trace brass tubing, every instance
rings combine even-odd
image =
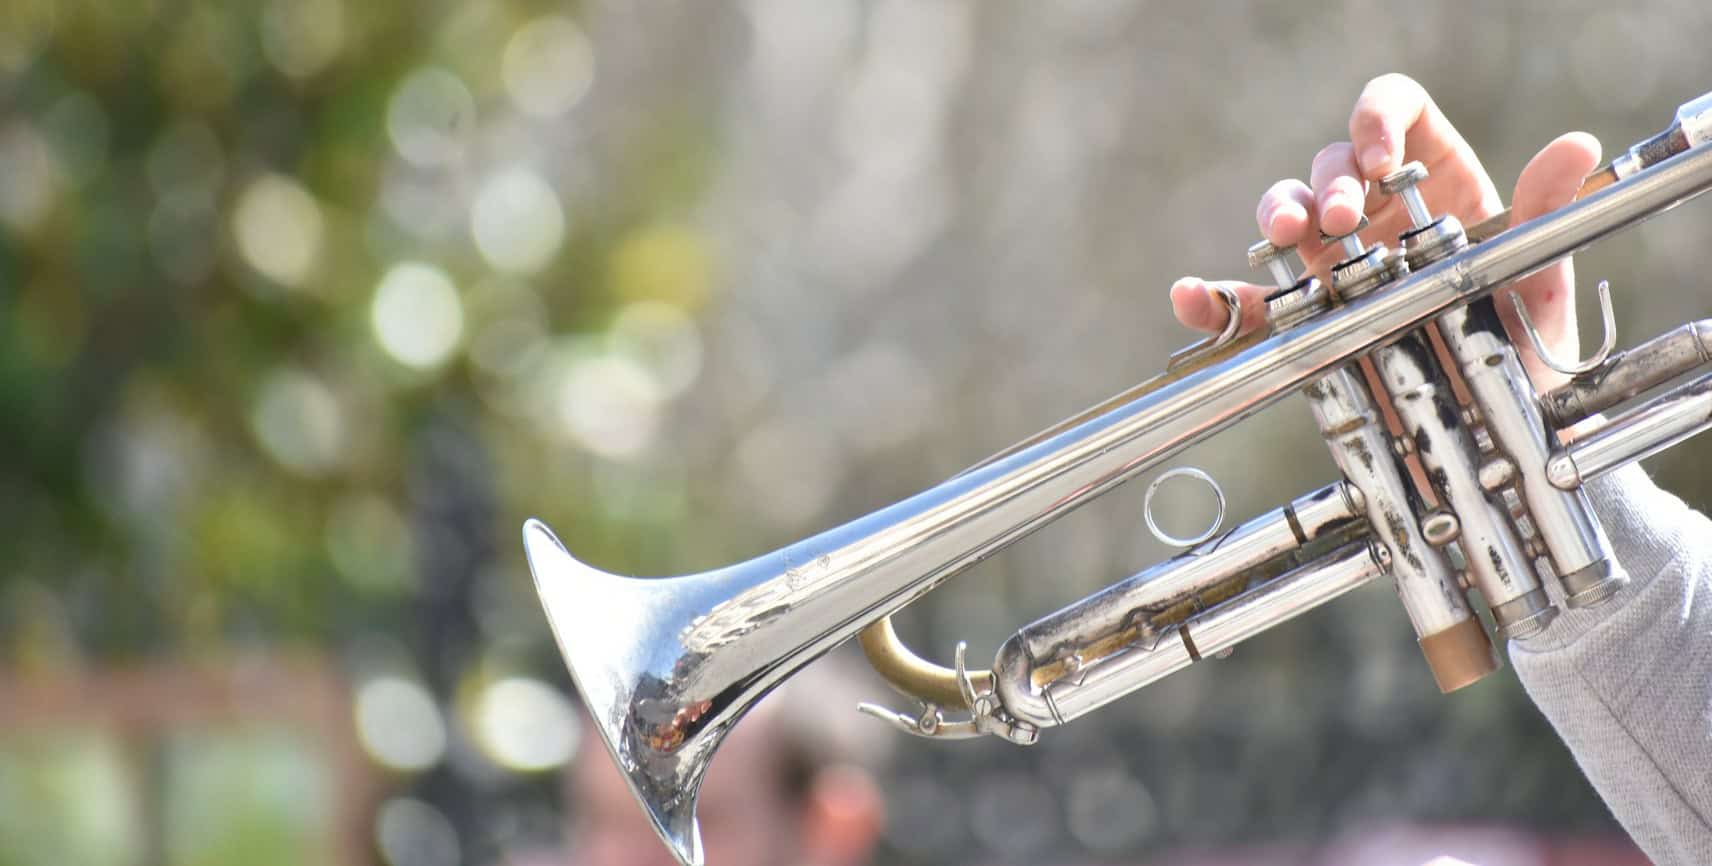
[[[903,694],[943,708],[968,710],[967,703],[964,699],[954,670],[929,661],[916,654],[899,638],[890,617],[882,617],[859,632],[859,643],[869,663],[895,689]],[[991,689],[992,673],[987,670],[973,670],[967,672],[977,690]]]

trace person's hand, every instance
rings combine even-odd
[[[1432,212],[1453,214],[1467,228],[1503,209],[1500,196],[1470,145],[1456,131],[1421,85],[1404,75],[1390,74],[1370,80],[1357,100],[1349,121],[1350,140],[1327,145],[1312,161],[1308,184],[1296,179],[1279,180],[1261,197],[1256,214],[1261,234],[1279,248],[1293,245],[1315,273],[1325,280],[1330,267],[1342,258],[1341,246],[1321,244],[1320,230],[1336,237],[1354,230],[1364,212],[1371,221],[1362,241],[1396,247],[1398,234],[1412,227],[1402,201],[1379,190],[1379,179],[1410,161],[1422,162],[1430,176],[1419,188]],[[1517,182],[1512,200],[1512,225],[1566,205],[1601,159],[1599,142],[1587,133],[1571,132],[1550,143],[1528,163]],[[1567,260],[1514,284],[1549,350],[1561,357],[1579,357],[1572,264]],[[1183,277],[1172,286],[1171,299],[1177,319],[1193,329],[1216,332],[1226,324],[1225,308],[1200,277]],[[1274,287],[1226,280],[1243,301],[1243,330],[1258,327],[1265,319],[1263,299]],[[1543,390],[1563,380],[1540,363],[1523,337],[1516,345],[1536,386]],[[1513,338],[1522,335],[1508,299],[1499,298],[1498,309]]]

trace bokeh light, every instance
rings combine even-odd
[[[457,866],[462,858],[460,838],[455,828],[442,812],[426,802],[409,797],[397,797],[384,802],[377,813],[375,829],[375,844],[387,866]]]
[[[375,761],[389,768],[402,771],[421,771],[433,766],[443,758],[447,745],[447,734],[441,713],[432,695],[418,682],[398,676],[378,676],[358,685],[355,703],[355,720],[357,733],[364,748]]]
[[[699,330],[694,320],[679,307],[659,302],[645,301],[628,305],[619,311],[608,334],[615,352],[648,368],[666,397],[674,397],[684,393],[695,383],[702,370],[703,346]]]
[[[9,122],[0,121],[0,177],[6,178],[6,183],[0,183],[0,219],[16,231],[29,231],[45,218],[56,201],[61,181],[59,165],[49,144],[34,126],[20,119]]]
[[[269,0],[261,16],[261,42],[263,51],[274,67],[287,76],[298,79],[308,78],[320,72],[337,58],[344,44],[346,23],[343,0]]]
[[[575,21],[564,16],[552,15],[531,21],[519,29],[507,43],[501,61],[502,74],[507,92],[520,111],[539,117],[552,117],[566,112],[580,101],[591,87],[594,71],[594,58],[589,41]]]
[[[230,7],[218,5],[196,5],[187,7],[162,26],[157,49],[160,53],[159,73],[163,84],[178,105],[193,111],[210,111],[220,109],[232,102],[256,69],[259,59],[251,41],[249,28]]]
[[[267,453],[287,468],[311,477],[324,475],[339,465],[346,449],[348,432],[344,414],[332,390],[318,378],[302,370],[283,368],[272,373],[260,387],[250,417],[251,429]]]
[[[420,167],[434,167],[456,163],[462,159],[468,139],[473,133],[476,120],[476,107],[474,98],[464,83],[455,73],[441,67],[426,67],[413,72],[402,81],[391,98],[387,113],[387,128],[394,147],[405,160]]]
[[[393,267],[382,278],[375,292],[370,311],[371,327],[380,345],[392,358],[409,367],[424,369],[444,364],[457,348],[463,333],[463,308],[457,289],[448,276],[438,268],[420,263],[403,263]]]
[[[335,502],[326,519],[325,542],[329,557],[340,576],[363,592],[384,595],[404,595],[415,587],[415,575],[410,568],[411,536],[408,524],[388,500],[378,495],[357,493],[344,496]]]
[[[292,178],[276,174],[266,174],[252,181],[240,195],[232,219],[232,228],[239,249],[248,264],[276,283],[291,287],[301,286],[312,276],[322,251],[324,227],[321,209],[313,196]]]
[[[565,697],[544,683],[526,677],[511,677],[494,681],[483,689],[474,711],[474,729],[485,754],[502,766],[523,772],[536,772],[561,766],[576,754],[581,726],[575,711]]]
[[[672,304],[686,310],[697,310],[707,301],[714,276],[711,250],[705,237],[688,227],[667,224],[641,227],[621,241],[612,254],[609,278],[616,296],[628,301],[653,300]]]
[[[471,229],[476,244],[483,257],[497,270],[519,273],[532,273],[546,266],[559,250],[565,231],[565,216],[558,197],[550,185],[534,170],[518,166],[499,171],[483,183],[476,195],[471,211]]]
[[[654,441],[666,399],[664,389],[648,368],[630,358],[591,351],[576,344],[558,351],[558,358],[548,367],[552,401],[560,431],[595,455],[616,459],[635,457],[645,451]]]

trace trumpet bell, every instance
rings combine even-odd
[[[547,525],[532,519],[522,528],[526,555],[542,603],[557,644],[600,737],[656,831],[682,863],[699,866],[704,859],[695,810],[701,784],[712,755],[740,710],[723,719],[708,719],[714,707],[703,707],[703,715],[665,705],[664,694],[648,694],[674,677],[674,668],[684,668],[675,636],[684,630],[683,603],[695,595],[703,575],[658,579],[626,578],[597,570],[573,558]],[[644,718],[650,708],[665,710],[664,726]]]

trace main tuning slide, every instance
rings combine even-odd
[[[683,865],[703,862],[695,811],[701,778],[724,735],[766,691],[829,649],[857,634],[876,669],[918,705],[905,712],[865,704],[863,710],[910,734],[941,739],[993,735],[1021,744],[1090,711],[1384,576],[1393,581],[1434,681],[1448,693],[1495,671],[1500,662],[1476,608],[1485,605],[1500,639],[1525,639],[1549,630],[1561,609],[1605,604],[1628,582],[1581,487],[1589,479],[1682,441],[1712,424],[1712,320],[1695,322],[1618,353],[1609,291],[1599,286],[1605,335],[1591,358],[1563,359],[1548,353],[1507,284],[1712,189],[1712,93],[1683,106],[1668,129],[1630,149],[1589,179],[1579,201],[1511,229],[1504,214],[1467,230],[1419,194],[1426,169],[1411,163],[1382,181],[1382,191],[1402,200],[1412,224],[1393,244],[1335,237],[1345,255],[1325,276],[1298,277],[1289,251],[1257,243],[1248,260],[1275,279],[1264,330],[1239,335],[1234,295],[1224,332],[1172,356],[1163,374],[1057,425],[914,497],[786,548],[715,571],[661,579],[612,576],[574,559],[545,525],[530,520],[523,532],[527,555],[554,635],[604,742],[661,837]],[[1182,552],[1015,632],[987,669],[970,669],[962,645],[951,668],[925,661],[901,643],[887,618],[964,568],[1208,437],[1293,394],[1305,398],[1342,477],[1235,527],[1179,539],[1158,532],[1149,488],[1146,523]],[[1537,394],[1498,315],[1498,303],[1516,306],[1527,350],[1569,381]],[[1204,472],[1181,466],[1166,474],[1214,484]]]

